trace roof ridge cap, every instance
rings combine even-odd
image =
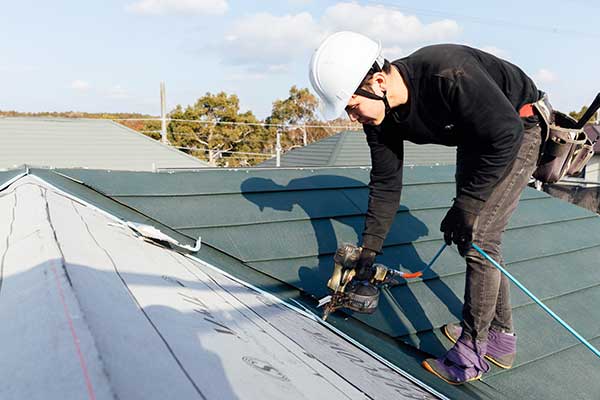
[[[339,155],[343,146],[346,141],[348,132],[350,131],[342,131],[335,135],[332,135],[332,137],[338,136],[335,146],[332,152],[331,153],[326,165],[331,167],[335,165],[335,162]]]

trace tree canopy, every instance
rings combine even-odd
[[[350,123],[347,119],[339,119],[328,123],[319,120],[317,116],[318,102],[317,98],[306,88],[299,89],[294,85],[290,88],[288,97],[282,100],[274,100],[271,115],[265,119],[266,124],[285,125],[302,125],[286,128],[276,126],[268,128],[274,135],[277,129],[283,130],[282,141],[282,146],[284,150],[310,143],[331,135],[336,129],[327,128],[327,126],[345,125],[349,127]],[[314,125],[323,126],[318,128]]]
[[[264,127],[259,126],[260,122],[251,111],[240,112],[239,101],[237,95],[229,95],[224,92],[215,94],[207,93],[185,109],[179,104],[169,115],[171,121],[168,127],[168,137],[171,144],[202,158],[206,158],[212,165],[225,165],[222,156],[228,152],[252,152],[259,153],[268,133]],[[230,161],[228,165],[238,165],[241,163]],[[249,123],[258,125],[242,125],[237,123]]]
[[[570,116],[577,120],[579,120],[585,113],[588,109],[588,106],[582,106],[582,107],[579,112],[573,111],[570,112],[569,115]],[[595,123],[597,119],[598,112],[596,112],[591,118],[588,122],[589,123]]]

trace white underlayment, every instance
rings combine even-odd
[[[272,301],[267,297],[178,253],[145,242],[104,214],[66,197],[33,177],[25,177],[0,194],[0,248],[2,275],[0,291],[0,341],[3,351],[0,361],[0,399],[287,399],[425,399],[433,397],[399,374],[318,323]]]

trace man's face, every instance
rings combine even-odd
[[[359,123],[377,126],[381,124],[385,116],[385,106],[382,101],[369,98],[354,94],[350,99],[345,109],[349,117],[352,122],[358,121]],[[381,95],[382,93],[377,93],[377,90],[372,90],[377,94]]]

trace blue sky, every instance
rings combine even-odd
[[[392,59],[407,55],[423,45],[446,42],[463,43],[486,49],[517,64],[536,80],[539,87],[548,92],[555,107],[568,112],[590,102],[600,89],[600,3],[588,0],[568,1],[547,0],[487,2],[464,0],[445,2],[422,0],[418,2],[397,0],[373,1],[259,0],[254,2],[230,0],[106,0],[102,1],[68,0],[23,0],[3,3],[0,18],[0,110],[37,111],[138,112],[159,114],[159,82],[166,81],[168,108],[189,104],[207,92],[225,91],[239,95],[243,111],[251,110],[260,118],[267,116],[275,99],[285,98],[292,84],[308,88],[307,65],[312,51],[327,33],[345,29],[359,31],[382,41],[386,57]]]

